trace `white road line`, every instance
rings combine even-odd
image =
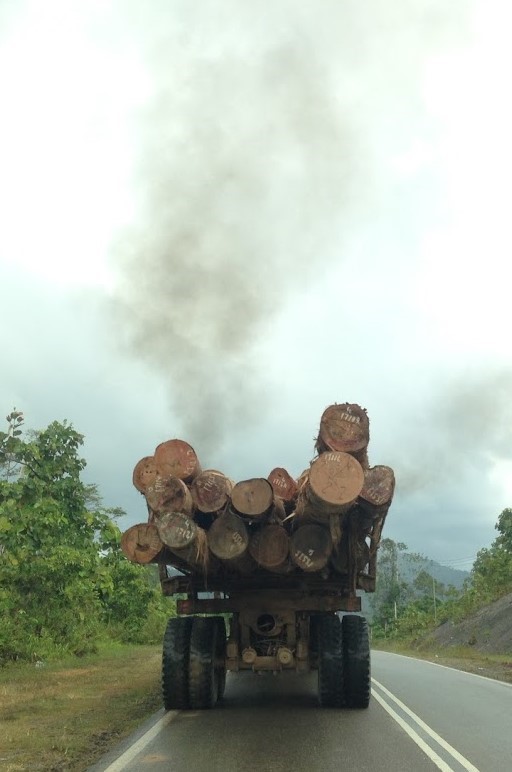
[[[376,691],[372,690],[373,697],[411,738],[442,772],[454,772],[454,770],[419,736],[415,730],[400,717]]]
[[[178,715],[178,711],[169,711],[158,721],[143,735],[120,756],[111,764],[106,768],[104,772],[122,772],[128,764],[158,735],[160,731]]]
[[[419,717],[385,687],[381,684],[376,679],[372,678],[372,682],[387,696],[392,700],[426,733],[434,740],[464,768],[469,772],[480,772],[477,768],[430,727]],[[373,694],[376,698],[378,694],[373,690]],[[383,705],[382,698],[377,700]]]
[[[398,656],[413,660],[413,661],[428,664],[440,668],[447,669],[453,672],[454,671],[462,674],[494,683],[511,689],[512,687],[512,683],[507,682],[502,680],[460,669],[454,666],[445,665],[429,660],[391,652],[385,652],[394,656]]]

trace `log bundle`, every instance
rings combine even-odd
[[[353,589],[365,586],[360,575],[375,576],[376,556],[385,519],[394,494],[395,480],[393,470],[387,465],[370,466],[368,458],[369,420],[366,411],[355,403],[329,405],[322,415],[315,448],[317,455],[296,479],[283,466],[272,469],[267,478],[257,477],[234,482],[220,470],[203,469],[194,448],[182,439],[166,440],[158,445],[152,455],[142,457],[133,470],[133,485],[145,498],[148,514],[147,521],[131,527],[122,536],[121,547],[128,560],[139,563],[155,562],[176,566],[182,571],[216,578],[234,574],[243,577],[249,575],[313,575],[342,581]]]

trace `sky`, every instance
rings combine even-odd
[[[266,475],[277,465],[297,476],[311,461],[322,411],[333,402],[355,402],[369,410],[371,463],[393,466],[398,483],[385,534],[432,559],[467,570],[479,550],[493,542],[497,517],[512,501],[512,358],[508,304],[512,274],[509,217],[512,171],[512,112],[508,84],[512,56],[507,38],[512,12],[507,0],[368,0],[238,1],[3,0],[0,4],[0,274],[2,343],[0,405],[24,411],[26,428],[41,429],[54,420],[68,420],[85,438],[86,480],[97,484],[106,506],[123,506],[122,529],[146,519],[145,504],[130,482],[134,464],[167,438],[180,437],[192,443],[204,468],[219,468],[235,480]]]

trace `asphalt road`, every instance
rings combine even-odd
[[[305,676],[287,674],[279,675],[229,674],[224,701],[211,711],[160,712],[134,736],[92,768],[91,772],[147,771],[152,772],[264,772],[341,771],[420,772],[424,770],[506,772],[512,771],[512,686],[422,661],[382,652],[372,652],[372,699],[368,710],[321,709],[317,703],[315,673]]]

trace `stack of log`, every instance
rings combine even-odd
[[[395,482],[393,470],[387,466],[370,466],[368,461],[369,421],[366,411],[357,404],[331,404],[322,414],[316,445],[317,454],[305,471],[295,480],[285,468],[274,468],[266,478],[252,478],[235,483],[222,472],[211,469],[203,470],[194,448],[182,439],[172,439],[158,445],[153,455],[142,458],[133,470],[133,485],[145,496],[149,519],[130,528],[122,535],[121,546],[127,558],[138,563],[156,562],[173,565],[187,572],[216,576],[229,569],[243,575],[263,571],[278,575],[316,573],[325,578],[347,575],[355,588],[359,574],[375,575],[376,555],[385,518],[393,497]]]

